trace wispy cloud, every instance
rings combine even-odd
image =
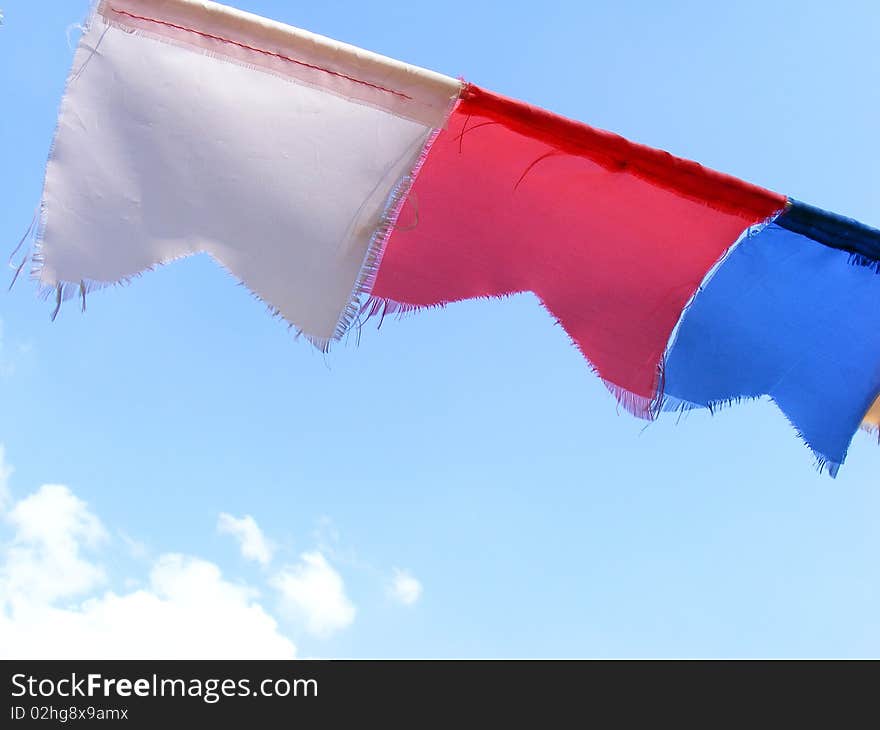
[[[217,528],[220,533],[230,535],[238,541],[241,553],[247,559],[255,561],[264,566],[270,563],[273,552],[272,546],[252,516],[246,515],[241,518],[237,518],[227,513],[221,513],[218,518]]]
[[[423,590],[421,582],[407,571],[395,568],[393,577],[390,586],[390,595],[397,601],[404,605],[409,606],[414,605],[420,598]]]

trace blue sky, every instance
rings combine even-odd
[[[873,437],[858,434],[837,480],[816,474],[810,453],[774,406],[764,401],[647,426],[623,413],[533,297],[465,303],[364,329],[361,339],[322,355],[289,331],[208,258],[191,258],[89,297],[87,314],[67,305],[54,323],[27,280],[0,296],[0,438],[11,472],[1,533],[9,589],[13,548],[29,557],[31,584],[45,571],[41,594],[52,611],[35,614],[28,631],[59,615],[72,626],[110,595],[169,610],[143,613],[143,621],[217,620],[216,652],[234,654],[234,634],[274,650],[289,639],[300,656],[362,657],[859,656],[880,654],[880,490],[880,448]],[[877,140],[880,10],[875,2],[699,2],[388,3],[237,0],[238,7],[472,81],[880,227]],[[87,14],[85,0],[4,0],[0,45],[1,116],[0,238],[11,252],[32,219],[71,53],[65,31]],[[220,513],[252,518],[271,547],[271,560],[248,559],[218,523]],[[220,598],[179,610],[181,589],[166,586],[182,575]],[[42,504],[75,539],[63,545],[38,530]],[[248,629],[246,606],[259,608],[261,627]],[[60,577],[77,574],[83,581],[62,592]],[[0,638],[17,627],[0,614]],[[238,533],[257,539],[243,520]]]

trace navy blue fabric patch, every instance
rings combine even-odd
[[[794,200],[789,198],[790,206],[776,221],[778,226],[807,237],[819,243],[870,259],[880,263],[880,230],[874,229],[859,222]]]

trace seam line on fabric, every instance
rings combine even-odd
[[[237,41],[166,21],[139,15],[110,6],[109,10],[115,14],[128,17],[133,19],[152,23],[187,32],[206,38],[234,45],[246,50],[272,57],[307,68],[323,72],[333,76],[411,101],[414,99],[405,93],[363,80],[337,71],[313,64],[275,52],[259,48]]]

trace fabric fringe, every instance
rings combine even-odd
[[[433,144],[441,131],[440,127],[429,131],[416,160],[407,174],[399,180],[389,196],[379,221],[368,245],[360,272],[346,306],[337,325],[333,339],[340,340],[356,325],[359,333],[362,323],[361,314],[370,307],[370,294],[374,286],[388,241],[396,228],[399,217],[408,198],[417,177],[428,157]],[[457,100],[450,101],[447,118]]]
[[[657,400],[636,394],[604,378],[581,347],[571,336],[556,316],[539,297],[536,297],[542,307],[565,333],[571,345],[576,348],[588,367],[601,381],[624,410],[636,417],[651,421],[655,420],[659,411],[656,406]],[[445,308],[456,301],[449,301],[426,305],[417,305],[371,296],[363,305],[360,312],[364,323],[375,318],[379,330],[387,316],[393,316],[397,321],[416,313]],[[506,299],[526,292],[521,291],[489,296],[472,297],[465,301],[493,301]]]
[[[848,261],[851,265],[861,267],[867,268],[876,274],[880,274],[880,260],[871,258],[862,254],[854,253],[850,253]]]
[[[656,408],[656,398],[649,398],[638,395],[607,380],[600,377],[602,383],[614,397],[622,408],[631,415],[637,418],[651,422],[655,421],[658,415]],[[591,369],[596,372],[592,365]]]
[[[860,423],[859,430],[877,439],[878,445],[880,445],[880,424],[870,422],[864,420]]]
[[[443,309],[452,302],[446,302],[425,306],[398,302],[373,296],[369,296],[360,308],[361,324],[373,319],[377,319],[377,329],[381,328],[386,316],[392,316],[396,319],[400,320],[419,312],[435,309]]]
[[[10,254],[8,258],[8,265],[14,272],[8,287],[8,291],[11,291],[18,279],[19,275],[31,258],[33,247],[33,239],[39,218],[39,208],[35,213],[25,233]],[[24,247],[24,254],[17,266],[14,262],[15,257]]]
[[[819,474],[826,473],[835,479],[844,460],[838,462],[831,459],[816,449],[791,420],[785,412],[772,397],[763,395],[753,396],[742,395],[711,402],[705,405],[694,403],[670,396],[664,396],[662,407],[663,412],[677,413],[679,419],[694,411],[700,410],[707,411],[713,416],[727,408],[741,403],[758,401],[766,398],[777,407],[798,437],[812,452],[814,457],[814,465]]]

